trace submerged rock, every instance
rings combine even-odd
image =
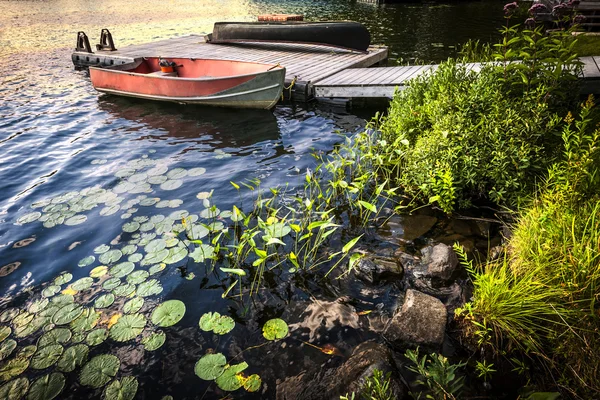
[[[394,315],[388,324],[384,332],[384,337],[395,346],[401,348],[417,345],[425,346],[435,350],[440,348],[444,340],[444,335],[447,319],[447,313],[444,304],[438,299],[415,290],[409,289],[406,293],[403,305]]]
[[[358,396],[368,378],[372,376],[375,369],[381,370],[384,374],[391,373],[390,388],[394,398],[399,400],[407,398],[407,392],[396,370],[391,351],[384,345],[369,341],[362,343],[355,348],[352,354],[343,364],[336,368],[324,369],[314,372],[304,372],[299,375],[287,378],[277,385],[277,400],[301,400],[330,399],[338,400],[341,395],[351,394],[353,392]]]
[[[356,277],[368,283],[375,284],[385,281],[392,281],[401,279],[403,276],[403,268],[394,258],[384,258],[367,256],[357,262],[355,270]]]
[[[426,215],[404,215],[400,216],[394,216],[387,221],[378,232],[384,240],[388,240],[394,242],[399,242],[412,241],[424,235],[434,227],[438,221],[437,217]]]

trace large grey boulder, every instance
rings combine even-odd
[[[424,268],[424,276],[435,279],[446,281],[450,279],[458,264],[458,258],[452,247],[444,244],[438,244],[432,247],[428,247],[422,250],[423,256],[422,261],[422,265]]]
[[[433,349],[438,349],[443,344],[445,330],[447,319],[447,313],[446,308],[442,302],[434,297],[425,294],[415,290],[409,289],[406,293],[404,301],[401,308],[397,310],[384,331],[384,337],[396,347],[402,348],[411,347],[417,345]]]

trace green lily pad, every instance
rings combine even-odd
[[[63,344],[68,343],[72,336],[72,332],[66,328],[55,328],[43,334],[39,339],[37,344],[39,348],[45,347],[54,344]]]
[[[118,204],[114,204],[109,206],[108,206],[101,209],[99,214],[102,216],[108,216],[112,215],[116,213],[120,210],[120,205]]]
[[[43,310],[49,304],[49,300],[46,298],[42,298],[32,302],[28,307],[28,311],[32,313],[37,313]]]
[[[143,255],[140,253],[135,253],[131,255],[130,255],[127,260],[130,262],[135,263],[139,262],[143,259]]]
[[[213,330],[215,334],[223,335],[228,333],[234,328],[235,324],[235,322],[231,317],[227,316],[221,316],[220,318],[216,320]]]
[[[124,315],[109,329],[109,335],[114,341],[123,342],[133,339],[141,333],[146,325],[146,318],[141,314],[132,314],[128,315]]]
[[[33,356],[31,360],[31,368],[36,369],[44,369],[56,363],[63,353],[64,349],[62,345],[58,344],[50,344],[50,345],[40,348],[37,351]]]
[[[149,273],[147,271],[141,270],[140,270],[132,272],[127,278],[128,283],[137,285],[143,282],[149,277]]]
[[[96,267],[90,271],[89,276],[92,278],[99,278],[107,274],[108,270],[108,267],[106,266],[100,266]]]
[[[81,384],[85,386],[89,386],[93,388],[99,388],[107,384],[116,374],[120,366],[120,361],[115,355],[104,354],[93,357],[82,369],[79,379]]]
[[[46,297],[50,297],[54,295],[59,292],[60,292],[61,288],[61,287],[57,285],[53,285],[46,288],[42,291],[42,296]]]
[[[64,273],[60,275],[54,280],[54,285],[59,285],[59,286],[67,283],[71,281],[73,277],[73,275],[69,273]]]
[[[140,227],[140,232],[147,232],[152,230],[155,228],[154,224],[150,222],[145,222],[147,223],[143,223]]]
[[[264,231],[266,235],[267,236],[271,238],[280,238],[285,236],[291,232],[291,228],[286,224],[281,222],[278,222],[267,226]]]
[[[15,358],[20,358],[27,359],[31,357],[37,350],[37,346],[33,345],[29,345],[22,348],[18,350],[16,356],[15,354]]]
[[[41,212],[36,211],[24,215],[18,218],[16,222],[17,224],[21,225],[33,222],[37,220],[42,216]]]
[[[246,362],[242,362],[242,363],[230,366],[215,380],[218,387],[225,391],[234,391],[238,389],[242,386],[242,379],[237,375],[248,367],[248,365]]]
[[[180,179],[186,176],[187,175],[187,171],[185,169],[181,168],[176,168],[174,169],[169,171],[166,175],[168,179],[174,179],[172,180]]]
[[[81,343],[86,337],[86,333],[84,332],[77,332],[73,334],[71,342],[74,344]]]
[[[133,400],[136,394],[138,387],[138,380],[134,377],[129,376],[123,378],[120,380],[115,380],[108,385],[105,390],[104,395],[104,400],[111,400],[115,399],[122,400]]]
[[[12,332],[12,328],[8,326],[3,326],[1,327],[0,328],[0,342],[4,341]]]
[[[134,189],[136,185],[133,183],[125,181],[120,181],[112,190],[113,192],[117,194],[121,194],[125,193]]]
[[[158,175],[156,176],[152,176],[148,178],[148,183],[154,185],[161,184],[167,181],[167,177],[163,175]],[[160,201],[159,204],[161,203]]]
[[[163,261],[167,264],[173,264],[178,262],[184,259],[188,254],[188,249],[182,246],[178,246],[170,249],[169,250],[169,254]]]
[[[125,283],[113,289],[113,294],[118,297],[126,297],[131,295],[135,292],[136,288],[135,285],[129,284],[130,283]]]
[[[24,326],[28,324],[33,320],[34,316],[35,315],[26,311],[23,311],[13,319],[12,323],[16,326],[14,327]]]
[[[135,264],[132,262],[126,261],[128,262],[123,262],[116,265],[109,270],[109,274],[114,277],[117,278],[121,278],[126,276],[132,272],[135,268]]]
[[[137,295],[141,297],[147,297],[159,294],[163,291],[163,287],[160,285],[159,281],[155,279],[151,279],[140,284],[137,289]]]
[[[200,212],[200,217],[207,219],[210,219],[215,218],[219,215],[220,211],[218,208],[214,207],[210,207],[205,209]]]
[[[166,264],[162,263],[159,264],[156,264],[152,266],[148,269],[149,274],[152,275],[156,274],[166,269]]]
[[[144,199],[140,202],[140,206],[151,206],[156,204],[156,203],[161,200],[158,198],[148,198]],[[151,183],[150,181],[149,183]]]
[[[66,305],[74,302],[74,296],[70,294],[60,294],[60,295],[53,297],[51,301],[52,305],[62,307]]]
[[[26,377],[21,377],[6,383],[0,387],[0,398],[7,400],[20,400],[24,398],[26,393],[29,387],[29,381]]]
[[[129,176],[127,180],[132,183],[137,183],[145,181],[148,177],[147,174],[142,172],[143,173],[137,173],[133,175]]]
[[[243,385],[244,389],[249,392],[255,392],[259,390],[261,386],[262,382],[260,376],[256,374],[253,374],[244,380]]]
[[[134,298],[128,301],[124,304],[123,311],[126,314],[132,314],[136,313],[141,309],[144,304],[144,299],[140,297],[134,297]]]
[[[15,337],[22,338],[30,335],[36,332],[44,326],[50,322],[50,318],[46,317],[35,316],[32,321],[27,324],[23,325],[16,326],[14,332]]]
[[[160,263],[166,259],[169,255],[169,250],[167,249],[163,249],[159,251],[146,254],[146,255],[141,263],[141,265],[148,265]]]
[[[41,377],[34,381],[30,388],[29,392],[27,396],[27,400],[51,400],[57,397],[63,389],[65,385],[65,378],[63,374],[55,372],[55,373],[48,374]]]
[[[183,181],[178,179],[169,179],[160,184],[160,188],[163,190],[167,191],[174,190],[182,186],[183,185]]]
[[[58,305],[55,303],[51,303],[51,304],[39,312],[38,315],[39,316],[52,318],[52,316],[64,305]]]
[[[134,174],[135,174],[136,170],[132,168],[122,168],[115,173],[114,176],[120,178],[126,178]]]
[[[151,241],[145,246],[144,251],[147,253],[153,253],[158,252],[162,250],[166,247],[166,243],[164,239],[160,238],[159,239],[155,239]]]
[[[168,327],[173,325],[180,321],[183,317],[185,313],[186,309],[185,305],[182,301],[178,300],[168,300],[161,304],[156,308],[154,310],[151,316],[151,320],[153,324],[163,327]]]
[[[82,365],[87,358],[89,350],[88,346],[84,344],[77,344],[66,349],[58,361],[57,366],[58,370],[65,372],[71,372]]]
[[[0,344],[0,361],[1,361],[7,358],[13,351],[16,347],[17,346],[17,342],[16,341],[12,339],[8,339]]]
[[[75,303],[71,303],[64,306],[57,311],[52,317],[52,323],[59,325],[64,325],[69,323],[74,320],[78,317],[83,313],[83,307]]]
[[[110,265],[108,264],[113,264],[119,261],[122,256],[122,252],[121,251],[117,249],[113,249],[106,252],[99,256],[99,261],[103,264]]]
[[[89,277],[84,277],[79,279],[71,284],[71,288],[75,290],[79,291],[87,289],[91,287],[94,281],[93,278]]]
[[[201,224],[194,224],[189,232],[189,238],[192,240],[198,240],[203,238],[207,236],[210,232],[208,228]]]
[[[122,228],[123,232],[130,233],[132,233],[136,231],[140,228],[140,224],[138,222],[134,221],[126,223],[122,226]]]
[[[210,312],[203,314],[199,321],[199,325],[202,330],[207,332],[213,330],[216,322],[221,316],[218,312]]]
[[[104,328],[98,328],[88,333],[86,339],[86,343],[90,346],[95,346],[100,344],[104,342],[108,336],[108,331]]]
[[[165,342],[166,338],[166,334],[161,331],[157,332],[154,332],[149,336],[143,339],[142,342],[146,351],[152,351],[156,350],[162,346]]]
[[[201,379],[211,381],[216,379],[224,373],[227,363],[226,359],[224,355],[220,353],[215,354],[207,354],[200,358],[195,365],[194,371],[197,376]]]
[[[188,255],[196,262],[201,263],[207,259],[211,259],[214,255],[214,251],[215,249],[212,245],[203,244],[196,247],[193,252]]]
[[[64,224],[68,226],[72,226],[81,224],[87,221],[87,216],[80,214],[73,216],[65,220]]]
[[[196,167],[198,168],[193,168],[188,171],[188,176],[197,177],[195,176],[200,176],[206,173],[206,169],[201,167]]]
[[[91,255],[89,256],[84,258],[79,261],[78,266],[81,267],[85,267],[91,265],[95,260],[95,256]]]
[[[120,279],[118,278],[109,278],[103,283],[102,287],[106,290],[111,290],[117,287],[122,283]]]
[[[109,293],[102,295],[96,299],[94,303],[94,307],[99,309],[104,308],[106,308],[110,306],[114,303],[115,298],[114,294],[110,293]]]
[[[129,255],[133,254],[137,251],[138,247],[139,246],[132,244],[131,244],[124,246],[121,250],[123,255]]]
[[[103,244],[98,246],[92,251],[97,254],[101,254],[105,253],[110,250],[110,246],[106,245],[107,244]],[[89,256],[92,257],[94,256]]]
[[[25,357],[18,357],[18,356],[5,362],[0,365],[0,381],[7,381],[23,373],[29,366],[29,359]]]
[[[78,318],[71,322],[70,326],[71,330],[75,333],[83,333],[95,328],[100,318],[101,313],[96,311],[94,308],[86,308],[82,314]]]
[[[282,339],[286,337],[288,333],[288,326],[286,322],[281,319],[277,318],[276,319],[272,319],[266,322],[263,327],[263,336],[268,340],[272,341]]]
[[[19,309],[15,307],[14,308],[10,308],[3,311],[0,315],[0,322],[4,323],[12,320],[20,313],[20,309]]]

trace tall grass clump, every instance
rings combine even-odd
[[[583,105],[577,121],[569,114],[565,120],[562,135],[564,153],[562,159],[550,166],[548,176],[536,198],[517,220],[508,244],[506,257],[502,261],[489,262],[477,271],[463,258],[473,279],[474,292],[472,301],[456,312],[467,324],[466,332],[482,346],[490,346],[499,354],[505,354],[517,349],[523,354],[535,355],[552,373],[554,384],[575,398],[598,398],[600,394],[600,181],[600,129],[594,126],[592,117],[593,103],[591,98]]]

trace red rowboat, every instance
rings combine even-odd
[[[104,67],[90,67],[90,76],[93,86],[99,91],[119,95],[188,104],[198,104],[227,107],[271,109],[279,100],[283,90],[285,74],[285,68],[277,65],[225,60],[182,58],[163,59],[156,57],[137,59],[133,63]]]

